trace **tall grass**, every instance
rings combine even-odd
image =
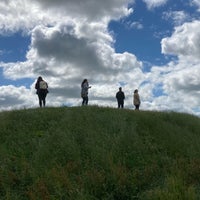
[[[200,126],[200,119],[192,115],[169,112],[149,112],[143,111],[139,112],[109,108],[103,108],[92,106],[87,107],[31,109],[27,110],[4,112],[0,113],[0,199],[5,200],[83,200],[143,200],[150,199],[171,200],[176,199],[187,200],[200,199]]]

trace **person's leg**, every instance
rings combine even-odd
[[[118,101],[118,108],[123,108],[123,102],[122,101]]]
[[[41,96],[42,95],[38,94],[39,106],[42,107],[42,101]]]
[[[118,100],[118,108],[120,108],[120,102]]]
[[[46,101],[45,102],[46,95],[46,91],[44,90],[43,92],[42,90],[41,97],[43,105],[43,107],[45,107]]]
[[[139,110],[139,105],[135,105],[135,110]]]
[[[45,90],[43,101],[43,105],[45,108],[46,104],[46,100],[47,92]]]
[[[85,97],[85,104],[88,105],[88,101],[89,101],[88,97]]]
[[[82,107],[85,103],[85,97],[82,97],[83,101],[82,99]]]
[[[44,99],[43,99],[43,104],[44,108],[46,104],[46,100]]]
[[[39,98],[39,106],[42,107],[42,100],[43,99]]]
[[[84,98],[82,96],[82,107],[84,103]]]

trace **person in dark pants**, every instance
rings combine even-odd
[[[88,89],[92,87],[91,86],[90,87],[87,79],[84,79],[81,84],[81,96],[83,100],[82,103],[82,105],[88,105],[88,99],[89,101],[88,94]]]
[[[123,108],[124,106],[124,102],[125,96],[124,92],[123,92],[121,87],[119,87],[119,91],[116,93],[116,97],[118,104],[118,108],[121,108],[119,107]]]
[[[39,76],[35,85],[35,89],[37,90],[36,93],[38,96],[39,102],[39,106],[42,107],[42,106],[45,107],[46,103],[46,98],[48,91],[48,86],[47,82],[45,82],[41,76]]]

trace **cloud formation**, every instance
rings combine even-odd
[[[187,59],[191,61],[191,62],[195,62],[200,60],[200,47],[199,49],[200,43],[200,31],[199,27],[200,25],[200,21],[199,21],[194,20],[196,21],[194,21],[190,23],[185,23],[181,26],[176,27],[174,32],[171,37],[165,38],[161,41],[162,47],[162,53],[166,54],[170,54],[178,56],[181,59]]]
[[[198,89],[200,85],[199,77],[200,71],[199,58],[200,60],[200,24],[199,20],[191,20],[188,23],[188,18],[183,11],[172,13],[166,17],[174,19],[177,23],[174,23],[174,30],[168,37],[161,39],[161,47],[162,53],[166,56],[173,56],[176,58],[165,65],[161,66],[152,66],[148,73],[144,69],[143,62],[138,59],[134,54],[128,52],[118,53],[114,50],[115,39],[113,35],[108,29],[108,25],[111,20],[118,20],[126,17],[133,13],[133,9],[129,5],[135,3],[130,0],[109,0],[103,1],[95,0],[91,1],[73,0],[39,0],[31,1],[32,0],[21,1],[9,0],[0,2],[0,9],[4,11],[0,13],[0,34],[12,34],[22,30],[24,35],[29,36],[31,40],[24,62],[2,63],[0,65],[3,71],[4,77],[13,80],[19,80],[23,78],[29,78],[33,80],[32,84],[28,87],[11,85],[7,86],[0,86],[0,109],[9,109],[38,106],[37,96],[35,94],[34,86],[36,78],[40,75],[48,82],[50,92],[48,95],[47,105],[52,106],[68,105],[73,106],[81,105],[80,92],[80,84],[84,78],[88,78],[92,87],[90,91],[90,103],[105,106],[116,106],[115,94],[120,86],[122,86],[126,96],[126,108],[133,108],[132,101],[132,96],[134,89],[138,88],[142,99],[142,103],[141,108],[147,110],[173,110],[199,114],[197,108],[200,103]],[[149,9],[152,9],[167,3],[167,0],[143,0]],[[131,25],[138,28],[143,28],[142,24],[135,21]],[[190,98],[185,98],[186,93]],[[193,1],[197,5],[198,1]]]
[[[161,6],[167,3],[168,0],[143,0],[146,4],[148,9],[153,9],[157,7]]]
[[[169,20],[171,19],[176,26],[178,26],[186,22],[187,21],[191,20],[191,18],[186,12],[182,11],[167,11],[169,12],[165,12],[163,13],[163,17],[165,20]]]

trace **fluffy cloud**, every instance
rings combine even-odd
[[[167,3],[166,2],[169,0],[143,0],[146,4],[148,9],[152,9],[163,5]]]
[[[143,29],[143,27],[142,23],[138,22],[132,22],[129,26],[131,27],[129,28],[142,29]]]
[[[177,26],[182,24],[186,22],[187,21],[191,20],[191,18],[186,12],[182,11],[167,11],[169,12],[165,12],[163,13],[163,17],[165,20],[169,20],[172,19],[174,24]]]
[[[39,22],[40,23],[49,23],[49,20],[47,19],[48,14],[41,14],[40,10],[39,10],[37,5],[36,5],[27,1],[20,0],[18,1],[9,0],[5,1],[1,1],[0,4],[0,11],[1,9],[0,18],[0,33],[3,34],[11,34],[20,30],[23,30],[24,32],[25,33],[32,28]]]
[[[132,10],[127,8],[129,1],[110,0],[105,2],[95,1],[91,5],[91,1],[55,1],[33,1],[19,1],[19,4],[11,0],[7,2],[1,2],[0,6],[4,7],[8,5],[7,11],[11,14],[5,22],[5,15],[1,14],[2,19],[0,23],[3,27],[7,27],[6,31],[15,32],[21,29],[31,37],[31,43],[26,56],[27,60],[23,62],[11,63],[1,63],[3,70],[4,76],[14,80],[22,78],[35,78],[41,74],[46,79],[49,85],[49,92],[48,99],[50,103],[48,105],[80,105],[80,84],[83,78],[88,78],[92,85],[91,103],[95,103],[100,102],[104,105],[112,105],[113,101],[113,87],[119,88],[120,82],[125,82],[126,85],[129,85],[128,81],[133,73],[137,73],[142,76],[141,64],[134,55],[126,52],[121,54],[115,52],[113,45],[114,41],[112,36],[107,29],[108,23],[110,19],[118,19],[129,14]],[[33,96],[34,93],[34,82],[30,91]],[[20,101],[15,103],[20,105],[24,104]],[[9,25],[11,18],[15,20]]]
[[[79,0],[75,0],[77,1],[71,0],[56,0],[58,1],[50,0],[37,0],[34,2],[38,2],[44,9],[49,8],[47,9],[52,9],[53,12],[57,12],[55,11],[61,12],[66,16],[70,16],[73,18],[82,18],[85,20],[94,21],[98,21],[114,19],[114,18],[119,19],[120,17],[128,15],[133,10],[128,10],[126,5],[130,2],[134,2],[133,1],[127,0],[120,0],[122,1],[116,0],[104,0],[100,1],[96,0],[93,1],[89,0],[83,0],[85,1]]]
[[[194,113],[198,114],[197,109],[200,103],[199,96],[200,81],[199,77],[200,71],[199,58],[200,48],[199,42],[200,36],[199,21],[192,21],[194,22],[187,23],[175,28],[174,33],[170,37],[164,38],[161,42],[162,49],[162,53],[176,56],[178,58],[176,60],[171,62],[165,66],[155,66],[151,68],[151,72],[148,74],[148,78],[144,88],[148,88],[151,92],[148,99],[152,99],[151,106],[152,109],[167,110],[176,110],[181,112],[185,112]],[[158,89],[157,85],[160,85],[159,91],[160,95],[159,97],[154,96],[154,88]]]
[[[165,38],[161,41],[162,47],[162,53],[167,54],[175,55],[179,57],[181,59],[187,59],[191,61],[191,62],[195,62],[200,60],[200,21],[194,21],[190,23],[186,23],[181,26],[177,27],[171,37]]]
[[[34,106],[35,104],[35,100],[34,95],[33,97],[30,91],[31,90],[29,90],[22,86],[23,87],[15,87],[11,85],[7,85],[9,86],[1,86],[0,95],[0,100],[1,110],[7,110],[18,109],[22,108],[31,107],[30,105]],[[13,103],[14,101],[14,105]]]
[[[81,105],[80,90],[80,84],[84,78],[88,78],[92,87],[89,94],[90,100],[90,104],[95,104],[107,106],[116,106],[115,94],[118,90],[118,86],[122,86],[126,96],[126,108],[133,108],[132,101],[132,96],[134,89],[138,88],[142,99],[142,103],[141,108],[147,110],[174,110],[193,113],[196,108],[200,103],[198,89],[200,85],[199,79],[200,69],[199,62],[200,48],[200,21],[195,21],[184,23],[185,15],[181,12],[166,16],[182,23],[174,23],[181,25],[175,28],[171,36],[162,39],[161,43],[162,53],[167,56],[172,55],[178,58],[163,66],[152,66],[149,72],[143,72],[143,63],[137,59],[135,55],[127,52],[117,53],[114,48],[115,41],[113,35],[108,30],[108,24],[112,19],[116,20],[128,15],[133,11],[127,7],[131,1],[125,0],[89,1],[75,0],[61,0],[55,1],[51,0],[21,1],[9,0],[0,2],[0,9],[6,12],[0,12],[0,34],[10,33],[11,34],[20,30],[25,34],[30,36],[31,42],[24,62],[8,63],[0,63],[5,77],[14,80],[19,80],[22,78],[28,78],[35,79],[40,75],[48,82],[49,90],[47,105],[52,106],[70,105],[74,106]],[[29,87],[3,86],[0,87],[0,109],[7,109],[39,106],[34,87],[34,80]],[[144,0],[148,7],[150,9],[163,5],[168,1],[164,0]],[[142,28],[141,24],[136,22],[131,25]],[[189,97],[184,99],[186,92]]]
[[[198,11],[200,11],[200,1],[198,0],[192,0],[191,3],[196,6],[198,7]]]

